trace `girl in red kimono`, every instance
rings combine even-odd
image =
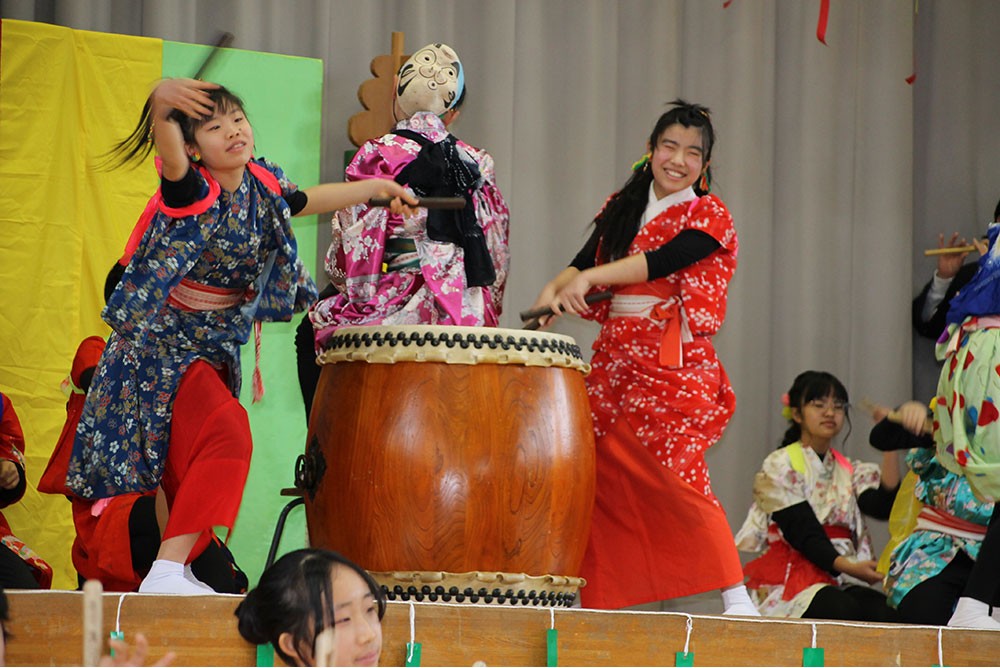
[[[623,188],[609,199],[594,221],[594,232],[573,263],[545,286],[534,306],[549,306],[555,314],[575,313],[602,323],[587,381],[597,440],[597,485],[593,521],[582,573],[588,582],[580,596],[585,607],[617,608],[721,589],[727,614],[758,615],[743,585],[743,572],[724,511],[711,489],[704,452],[720,438],[735,409],[735,395],[711,342],[725,318],[728,283],[735,271],[738,245],[731,215],[718,197],[709,194],[714,133],[707,108],[678,99],[659,119],[648,140],[648,152]],[[589,292],[611,288],[614,299],[590,308],[584,300]]]

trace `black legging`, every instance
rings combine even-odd
[[[938,574],[925,580],[912,588],[903,598],[898,605],[899,621],[905,623],[935,625],[946,625],[952,614],[958,598],[962,595],[969,580],[975,562],[963,551],[959,551],[953,560]]]
[[[296,329],[295,343],[298,373],[300,387],[303,398],[307,424],[309,419],[312,403],[321,372],[322,367],[316,363],[315,342],[314,330],[307,313]],[[333,284],[328,284],[319,295],[318,300],[326,299],[338,293]]]
[[[5,589],[39,589],[40,586],[34,577],[32,568],[14,552],[4,545],[0,545],[0,584]]]
[[[968,597],[991,604],[997,600],[1000,593],[1000,503],[996,503],[979,551],[975,565],[971,571],[965,588],[962,595]]]
[[[216,539],[210,542],[204,551],[191,564],[192,571],[197,578],[218,593],[238,594],[247,592],[248,578],[237,565],[232,554],[226,546]],[[130,545],[133,568],[142,578],[147,574],[156,556],[160,543],[160,535],[155,513],[155,500],[153,496],[143,496],[136,501],[132,508],[129,518]]]
[[[898,622],[898,614],[887,605],[885,594],[876,590],[862,586],[849,585],[842,588],[835,586],[826,586],[819,590],[802,616],[803,618],[843,620],[873,622]]]

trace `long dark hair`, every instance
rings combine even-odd
[[[153,123],[150,99],[146,100],[136,126],[126,138],[118,142],[102,156],[99,167],[105,171],[121,167],[135,167],[142,163],[153,150],[152,131]],[[215,106],[215,114],[226,113],[235,108],[245,111],[245,105],[241,98],[221,85],[220,88],[208,90],[209,96]],[[179,111],[173,110],[169,117],[180,125],[185,143],[194,144],[194,132],[213,116],[206,116],[199,119],[194,119]]]
[[[599,232],[601,241],[597,256],[600,262],[609,262],[627,256],[629,247],[639,230],[641,217],[647,205],[649,187],[653,177],[648,160],[628,180],[621,189],[611,197],[605,207],[595,218],[593,223]],[[707,107],[687,102],[682,99],[676,99],[669,104],[673,107],[661,115],[654,127],[648,141],[650,147],[655,148],[663,132],[672,125],[679,124],[686,128],[695,127],[701,130],[703,146],[703,161],[706,166],[706,178],[709,189],[711,184],[711,169],[708,165],[715,140],[715,134]],[[696,182],[695,191],[699,196],[707,194]]]
[[[279,559],[262,574],[258,584],[235,609],[239,632],[244,639],[255,644],[271,643],[282,660],[289,665],[299,665],[293,657],[287,655],[280,647],[279,640],[282,633],[290,633],[300,657],[308,647],[310,654],[316,637],[324,628],[333,624],[334,606],[331,580],[334,568],[345,567],[352,569],[366,582],[377,604],[379,621],[383,618],[386,607],[385,596],[381,588],[368,572],[338,553],[328,550],[306,548],[290,552]]]
[[[848,426],[848,435],[850,431],[850,418],[847,409],[849,398],[845,386],[834,376],[828,372],[809,370],[801,373],[797,376],[788,392],[789,408],[802,410],[805,405],[816,399],[824,399],[831,397],[844,403],[845,407],[845,420]],[[801,439],[801,425],[789,417],[789,426],[785,433],[779,448],[795,443]]]

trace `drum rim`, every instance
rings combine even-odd
[[[378,363],[394,363],[407,361],[464,364],[494,363],[530,366],[571,368],[587,374],[591,366],[585,361],[581,348],[571,336],[517,329],[432,325],[371,325],[339,328],[329,337],[316,357],[320,365],[342,362],[364,361]]]
[[[407,332],[441,334],[453,334],[472,333],[493,334],[518,338],[522,337],[546,340],[555,340],[579,347],[574,338],[568,335],[544,331],[480,326],[428,325],[414,325],[397,324],[393,325],[358,325],[341,327],[334,330],[331,336],[369,333],[374,330],[396,332]]]

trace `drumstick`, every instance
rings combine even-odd
[[[963,246],[959,246],[928,249],[924,250],[924,256],[934,256],[965,253],[971,252],[977,250],[976,246],[972,245],[967,245]]]
[[[858,407],[868,413],[874,419],[874,415],[877,405],[868,398],[863,398],[858,405]],[[896,424],[902,424],[902,416],[897,410],[890,410],[885,418]],[[923,432],[927,434],[933,433],[933,422],[931,418],[927,418],[924,423]]]
[[[83,585],[83,666],[98,666],[100,661],[103,647],[102,635],[103,619],[103,607],[102,600],[103,588],[101,582],[97,580],[87,580]]]
[[[522,322],[530,321],[553,314],[552,308],[546,306],[521,312],[519,315]],[[589,305],[598,302],[604,301],[612,298],[613,294],[611,291],[602,291],[604,292],[593,293],[586,296],[584,301]]]
[[[432,209],[464,209],[467,203],[465,198],[461,197],[423,197],[418,199],[416,207]],[[373,198],[368,201],[369,205],[375,207],[388,207],[391,205],[393,198],[383,197],[378,198]]]
[[[222,32],[217,39],[215,44],[193,78],[201,81],[203,75],[211,63],[222,48],[227,48],[232,44],[234,37],[232,33],[226,32]]]

